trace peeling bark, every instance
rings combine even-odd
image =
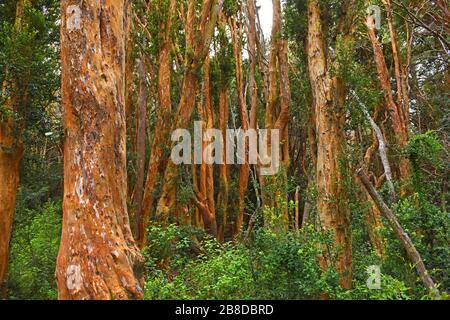
[[[345,97],[342,86],[336,83],[338,79],[331,79],[327,62],[325,50],[325,42],[322,27],[321,15],[318,0],[310,0],[308,7],[308,58],[310,81],[312,87],[315,110],[317,142],[317,159],[316,184],[318,193],[317,200],[317,208],[320,227],[324,230],[333,232],[335,237],[335,248],[338,252],[336,268],[341,274],[341,286],[345,288],[351,288],[352,270],[352,262],[351,233],[349,227],[348,215],[343,187],[343,173],[339,163],[344,157],[344,151],[343,146],[345,142],[343,122],[344,116],[342,101]],[[329,258],[325,253],[321,261],[322,267],[326,268],[330,263]]]
[[[69,0],[62,0],[61,5],[62,14],[61,29],[62,97],[66,135],[64,150],[64,191],[62,237],[57,262],[56,275],[59,299],[142,299],[143,293],[141,282],[143,259],[133,240],[127,210],[126,150],[125,79],[125,30],[127,15],[127,1],[113,0],[105,4],[98,2],[84,2],[76,4]]]

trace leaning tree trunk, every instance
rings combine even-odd
[[[356,174],[362,183],[367,193],[372,199],[380,211],[387,220],[392,228],[396,237],[400,241],[406,252],[408,257],[413,265],[414,265],[425,287],[433,298],[440,299],[441,297],[439,290],[431,277],[422,259],[420,254],[414,245],[411,239],[402,227],[392,211],[383,200],[381,196],[376,190],[363,170],[359,169]]]
[[[83,2],[77,5],[68,0],[62,0],[61,5],[62,10],[61,33],[62,86],[62,97],[66,135],[64,151],[64,192],[62,237],[57,262],[56,275],[59,299],[142,299],[143,292],[140,284],[142,257],[133,240],[127,210],[126,154],[125,95],[125,21],[129,18],[126,13],[126,0],[112,0],[104,4],[97,2]]]

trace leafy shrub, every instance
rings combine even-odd
[[[153,239],[170,238],[172,244],[169,249],[165,242],[157,242],[151,239],[147,254],[152,256],[151,261],[165,261],[165,263],[149,263],[145,292],[147,299],[307,299],[318,298],[325,293],[332,297],[338,297],[341,293],[338,284],[338,274],[331,269],[326,272],[321,271],[316,260],[321,246],[329,242],[329,237],[316,232],[310,226],[301,232],[274,233],[266,229],[258,230],[253,241],[249,244],[220,244],[214,240],[206,238],[196,243],[201,255],[188,257],[192,248],[191,235],[187,238],[175,237],[183,234],[180,227],[172,225],[164,229],[152,227],[148,230],[154,232]],[[167,256],[170,251],[173,257]],[[154,258],[159,254],[160,258]]]
[[[18,219],[25,216],[26,224],[20,221],[16,221],[11,243],[11,247],[9,271],[9,294],[11,299],[56,299],[57,295],[56,286],[54,279],[54,274],[57,255],[59,246],[61,230],[61,207],[60,203],[48,202],[41,208],[32,210],[26,209],[17,213]]]
[[[384,300],[409,300],[413,298],[409,295],[409,290],[403,281],[396,279],[389,275],[381,274],[381,285],[380,289],[369,289],[366,282],[358,282],[355,284],[355,288],[347,293],[353,299],[359,299]]]

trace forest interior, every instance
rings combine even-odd
[[[0,0],[0,300],[450,300],[450,215],[448,211],[450,171],[450,70],[450,6],[445,0]]]

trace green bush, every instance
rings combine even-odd
[[[201,241],[196,242],[197,249],[202,254],[192,257],[192,234],[183,232],[180,227],[172,225],[165,228],[151,227],[149,231],[153,232],[149,247],[145,254],[152,257],[148,261],[160,261],[148,264],[145,293],[146,299],[303,299],[319,298],[325,292],[331,297],[339,297],[342,293],[338,285],[338,274],[331,269],[326,272],[321,271],[316,261],[321,246],[329,242],[329,237],[316,232],[310,226],[301,232],[275,233],[265,229],[258,230],[253,241],[248,245],[227,243],[222,245],[211,239],[205,238]],[[166,242],[157,242],[153,239],[163,239],[173,244],[168,248]],[[188,237],[183,239],[182,234]]]
[[[31,210],[27,209],[17,213],[18,219],[26,217],[25,222],[16,221],[11,243],[10,261],[9,270],[9,294],[11,299],[56,299],[57,295],[56,284],[54,278],[55,265],[59,246],[61,230],[61,207],[60,203],[48,202],[40,208]]]

